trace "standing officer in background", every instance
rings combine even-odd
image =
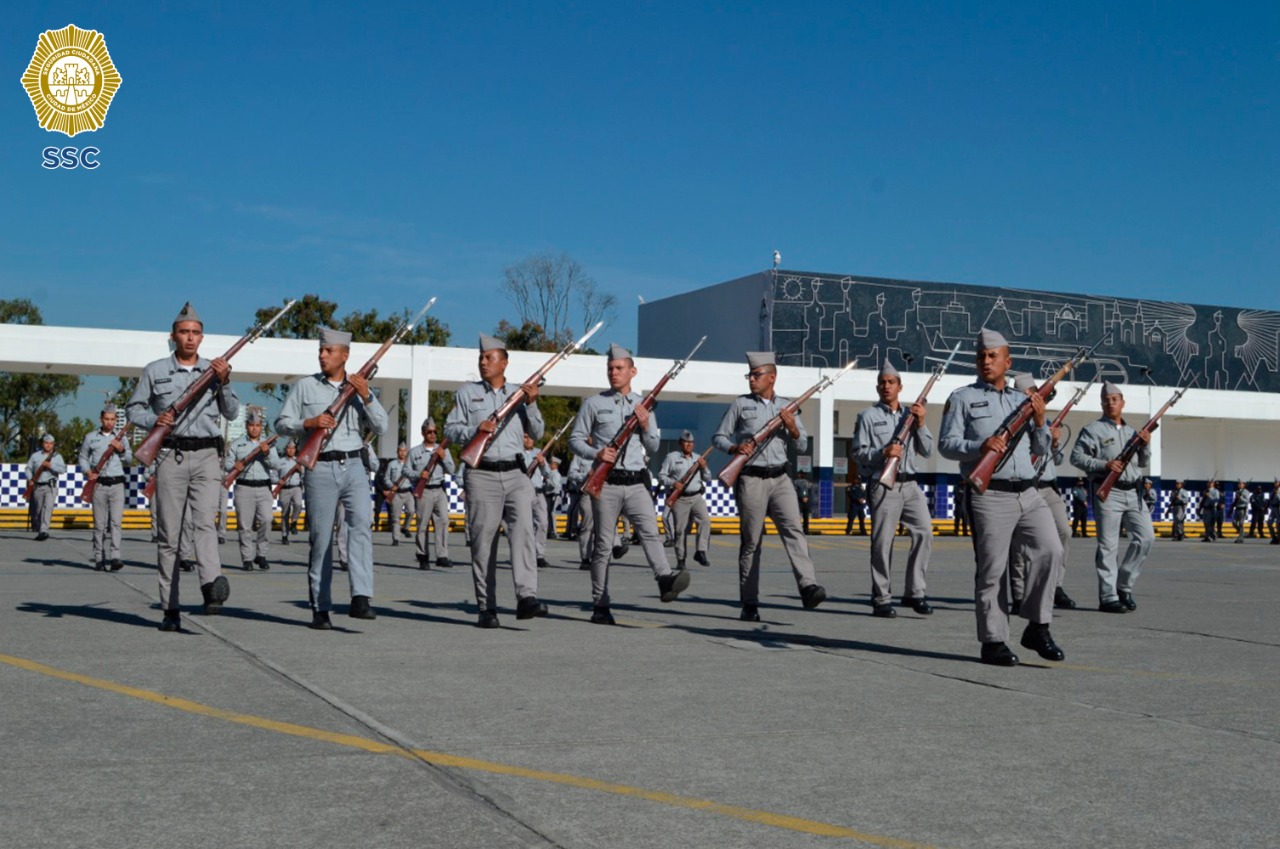
[[[631,352],[615,344],[610,346],[606,367],[609,390],[583,400],[572,429],[569,444],[574,454],[589,459],[615,463],[599,496],[592,497],[594,516],[594,538],[591,567],[593,608],[592,623],[615,625],[611,614],[608,575],[612,542],[620,513],[631,520],[658,585],[661,602],[673,602],[690,583],[688,572],[673,572],[668,562],[658,529],[645,454],[655,452],[660,444],[660,434],[655,415],[640,405],[642,395],[632,391],[632,382],[637,372]],[[611,448],[609,443],[634,412],[638,425],[620,449]]]
[[[811,508],[810,499],[812,488],[805,471],[799,471],[796,478],[793,482],[802,519],[803,534],[810,535],[810,526]]]
[[[529,619],[547,614],[547,606],[538,600],[535,544],[533,537],[533,487],[525,471],[523,460],[523,438],[526,433],[537,439],[543,436],[544,422],[537,404],[538,386],[510,384],[505,377],[509,356],[503,341],[480,333],[479,348],[479,369],[481,380],[459,386],[445,424],[445,436],[453,443],[466,446],[480,431],[495,434],[480,464],[465,471],[466,510],[471,543],[473,583],[479,613],[477,628],[500,628],[496,607],[497,536],[500,525],[506,525],[517,601],[516,619]],[[519,389],[523,389],[525,399],[505,421],[495,422],[488,418]]]
[[[304,480],[310,543],[308,578],[313,630],[331,630],[330,612],[333,563],[332,541],[335,522],[339,514],[345,519],[351,600],[349,616],[369,620],[377,618],[370,604],[373,593],[372,532],[372,510],[369,474],[363,459],[362,429],[367,426],[377,435],[386,431],[387,414],[364,377],[346,370],[352,334],[327,328],[320,328],[318,357],[320,372],[296,381],[276,421],[276,431],[302,439],[318,428],[333,432],[314,468],[307,473]],[[337,417],[326,412],[348,382],[356,392]]]
[[[290,475],[290,470],[296,466],[297,445],[291,438],[285,446],[278,470],[277,480],[288,476],[280,490],[279,503],[281,518],[282,544],[289,545],[289,535],[297,531],[296,524],[301,515],[304,471],[301,467]]]
[[[1232,523],[1237,535],[1235,542],[1242,544],[1245,537],[1251,498],[1248,488],[1244,481],[1238,481],[1236,490],[1233,496],[1232,509]]]
[[[545,494],[547,481],[545,461],[541,458],[534,439],[526,432],[523,438],[523,450],[524,466],[529,472],[530,483],[533,489],[534,497],[531,504],[532,516],[532,528],[535,550],[535,560],[537,568],[543,569],[549,566],[545,556],[548,521],[548,512]]]
[[[977,382],[953,391],[945,406],[939,440],[940,454],[959,463],[966,480],[987,450],[1007,455],[1002,465],[995,471],[985,492],[969,491],[976,565],[975,584],[975,608],[982,663],[1012,667],[1020,661],[1006,644],[1009,632],[1009,604],[1006,577],[1012,546],[1024,549],[1028,563],[1026,593],[1020,615],[1030,621],[1021,638],[1021,645],[1049,660],[1064,660],[1065,654],[1052,639],[1053,593],[1057,573],[1061,568],[1062,549],[1051,511],[1036,487],[1031,455],[1045,456],[1052,449],[1052,438],[1045,420],[1045,403],[1037,393],[1027,397],[1005,379],[1012,362],[1007,342],[999,332],[983,328],[976,338]],[[1026,400],[1034,413],[1026,431],[1009,439],[996,433],[1000,426]]]
[[[454,473],[456,469],[455,462],[448,450],[438,443],[438,431],[435,421],[428,417],[421,426],[423,441],[411,451],[408,458],[411,481],[414,485],[422,478],[433,455],[440,458],[429,475],[416,505],[417,524],[416,545],[416,557],[420,569],[427,570],[430,564],[430,551],[428,545],[428,524],[434,525],[434,543],[437,567],[448,568],[452,566],[448,552],[448,536],[450,516],[448,496],[445,486],[445,475]]]
[[[758,606],[760,565],[766,517],[772,518],[786,550],[805,610],[815,608],[826,599],[825,589],[816,582],[815,572],[803,530],[796,491],[787,475],[787,448],[781,437],[769,441],[743,469],[735,487],[735,494],[740,516],[739,577],[742,621],[760,621]],[[807,450],[808,438],[801,421],[785,409],[791,400],[774,394],[777,372],[773,352],[749,352],[746,356],[749,368],[747,376],[749,393],[739,396],[731,403],[713,437],[714,446],[727,453],[751,455],[755,448],[753,435],[777,414],[781,417],[782,429],[800,454]]]
[[[1185,539],[1185,523],[1190,497],[1184,487],[1184,481],[1178,480],[1175,484],[1175,488],[1171,496],[1171,505],[1173,520],[1172,535],[1173,541],[1181,541]]]
[[[100,415],[100,429],[86,434],[79,452],[78,464],[90,481],[96,482],[92,499],[93,521],[93,554],[95,569],[117,571],[124,565],[120,557],[123,510],[125,497],[125,473],[123,463],[131,461],[132,453],[127,442],[116,437],[117,410],[113,404],[106,404]],[[92,471],[107,450],[115,451],[99,474]]]
[[[399,443],[396,457],[388,462],[385,469],[384,478],[387,487],[382,494],[389,505],[389,529],[393,546],[398,546],[401,535],[406,539],[411,538],[410,525],[414,514],[412,492],[413,480],[408,459],[408,446],[404,443]]]
[[[704,495],[706,486],[712,479],[706,460],[693,453],[694,443],[693,434],[685,429],[681,434],[678,450],[670,452],[664,459],[658,475],[660,483],[665,487],[672,488],[682,479],[692,465],[697,465],[699,469],[668,511],[667,517],[672,529],[678,569],[685,569],[687,549],[687,538],[693,520],[698,523],[694,560],[704,566],[709,566],[708,553],[710,534],[710,518]]]
[[[206,615],[218,614],[229,595],[229,584],[222,574],[213,521],[220,497],[225,505],[220,456],[224,446],[219,418],[234,419],[239,410],[239,401],[229,382],[231,367],[221,356],[211,362],[197,354],[203,338],[203,322],[188,302],[174,319],[171,330],[174,354],[146,365],[127,406],[127,419],[145,432],[158,424],[175,426],[163,446],[169,451],[158,458],[156,497],[160,540],[158,544],[159,596],[164,615],[161,630],[174,633],[180,629],[178,573],[174,570],[184,513],[192,515],[194,548]],[[168,409],[201,374],[210,369],[216,377],[212,387],[177,418]]]
[[[1095,519],[1097,526],[1097,548],[1095,558],[1099,587],[1099,610],[1110,613],[1123,613],[1136,609],[1133,588],[1149,553],[1154,537],[1151,515],[1138,490],[1143,477],[1142,470],[1150,465],[1149,433],[1137,433],[1142,444],[1133,461],[1126,465],[1117,459],[1136,432],[1122,418],[1125,401],[1119,387],[1107,381],[1101,389],[1102,417],[1081,429],[1071,453],[1071,462],[1099,484],[1112,470],[1121,474],[1106,501],[1095,501]],[[1122,562],[1117,566],[1119,534],[1122,527],[1128,529],[1129,541]]]
[[[859,524],[859,535],[867,535],[865,523],[866,519],[866,491],[855,465],[851,478],[846,482],[847,494],[847,521],[845,535],[853,535],[853,522],[856,517]]]
[[[1220,521],[1222,497],[1222,493],[1217,487],[1217,481],[1209,480],[1201,500],[1200,510],[1204,531],[1202,541],[1211,542],[1220,536]]]
[[[48,540],[53,510],[56,500],[56,488],[58,477],[66,472],[66,462],[55,449],[55,438],[50,434],[45,434],[41,441],[41,449],[30,456],[27,463],[27,479],[36,481],[32,496],[31,511],[34,527],[37,532],[36,541]]]
[[[1085,479],[1081,477],[1077,479],[1071,491],[1072,505],[1072,537],[1088,538],[1088,510],[1087,505],[1089,494],[1085,484]]]
[[[1268,507],[1269,497],[1263,491],[1260,485],[1255,485],[1252,489],[1252,494],[1250,499],[1251,515],[1251,524],[1249,534],[1249,538],[1263,538],[1265,534],[1265,519]]]
[[[901,606],[911,608],[921,615],[930,615],[933,611],[925,598],[926,578],[932,548],[932,521],[924,494],[916,483],[918,469],[915,458],[932,456],[934,438],[925,423],[926,406],[917,402],[908,409],[915,418],[915,426],[901,444],[889,444],[908,410],[900,404],[901,378],[896,368],[886,360],[877,378],[878,403],[859,413],[854,428],[853,451],[862,475],[869,481],[872,520],[871,565],[873,616],[894,619],[890,573],[895,532],[900,522],[907,528],[910,544]],[[894,456],[900,458],[897,480],[892,487],[885,487],[878,479],[886,461]]]
[[[258,412],[252,412],[246,418],[245,433],[229,447],[224,462],[224,471],[241,470],[234,484],[234,499],[237,516],[239,552],[243,570],[252,571],[255,565],[262,570],[270,569],[267,558],[268,536],[273,518],[273,500],[271,492],[271,477],[282,465],[273,445],[260,453],[246,466],[245,460],[263,441],[263,418]]]

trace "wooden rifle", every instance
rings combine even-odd
[[[1149,435],[1159,427],[1159,421],[1172,406],[1176,404],[1190,387],[1188,386],[1180,389],[1132,436],[1116,459],[1122,463],[1121,471],[1109,471],[1104,479],[1096,488],[1095,495],[1101,501],[1106,501],[1112,489],[1129,463],[1144,444],[1140,436],[1144,433]]]
[[[929,393],[937,381],[945,372],[958,353],[962,343],[958,343],[944,363],[936,366],[915,404],[926,404]],[[899,424],[887,446],[903,446],[918,424],[915,415],[909,411]],[[886,458],[884,467],[878,479],[886,488],[896,485],[899,468],[902,459],[900,455]]]
[[[641,407],[650,413],[656,405],[658,395],[669,381],[679,374],[704,343],[707,337],[703,336],[684,359],[676,361],[668,371],[641,400],[613,437],[600,451],[610,448],[617,452],[623,447],[639,425],[639,421],[636,413]],[[604,461],[598,453],[587,478],[581,490],[589,495],[598,497],[601,493],[609,475],[619,459],[615,452],[615,459],[610,462]]]
[[[286,483],[301,467],[296,461],[296,454],[294,458],[281,458],[284,459],[293,459],[295,462],[287,471],[282,474],[272,492],[273,498],[278,499]]]
[[[793,415],[798,413],[802,404],[815,394],[823,391],[845,374],[855,368],[857,360],[855,358],[837,372],[820,380],[791,402],[759,429],[751,438],[754,447],[749,454],[735,453],[718,477],[722,484],[731,488],[735,485],[742,471],[746,466],[782,428],[782,412],[788,412]]]
[[[665,501],[668,508],[673,507],[683,492],[691,482],[693,478],[699,471],[699,462],[695,461],[674,486]],[[705,461],[706,458],[713,449],[715,445],[711,445],[700,455],[699,460]]]
[[[1084,397],[1088,390],[1098,378],[1098,374],[1096,373],[1087,384],[1076,390],[1072,397],[1049,425],[1051,431],[1055,428],[1061,427],[1066,417],[1078,402]],[[1037,466],[1042,458],[1038,455],[1032,454],[1031,459],[1033,467]]]
[[[375,373],[379,362],[392,346],[402,340],[434,304],[438,298],[432,297],[414,318],[406,322],[382,344],[374,354],[360,369],[356,374],[366,380],[371,379]],[[317,428],[308,433],[305,443],[300,447],[296,456],[297,462],[309,470],[314,468],[320,453],[333,434],[333,428]],[[355,393],[355,388],[349,381],[345,380],[336,397],[323,412],[337,420],[342,416]]]
[[[525,391],[520,387],[497,409],[485,420],[495,423],[496,427],[491,431],[478,430],[460,454],[460,459],[472,468],[477,467],[498,432],[506,423],[509,418],[525,400]],[[567,345],[555,354],[536,371],[521,386],[527,385],[540,386],[545,382],[546,375],[560,362],[582,347],[602,326],[604,322],[599,322],[580,339]]]
[[[142,465],[148,465],[154,461],[162,447],[165,439],[169,437],[180,418],[214,383],[216,376],[212,369],[207,369],[189,385],[182,395],[161,414],[173,413],[174,423],[167,426],[154,425],[150,431],[136,450],[134,456]],[[270,321],[256,326],[248,333],[243,336],[222,355],[223,360],[228,361],[245,346],[255,341],[262,336],[297,303],[296,299],[288,302]]]
[[[222,483],[223,489],[229,489],[232,485],[249,465],[257,460],[260,456],[264,455],[279,438],[279,433],[264,441],[260,441],[246,457],[237,463],[239,468],[234,467],[224,478]]]
[[[569,428],[573,423],[574,419],[570,418],[546,443],[543,448],[534,459],[527,471],[527,475],[531,478],[539,465],[545,462],[547,454],[550,450]]]
[[[87,480],[79,496],[82,502],[91,504],[97,483],[97,478],[111,458],[117,453],[123,449],[123,444],[125,439],[134,427],[133,423],[128,423],[118,435],[114,436],[92,469],[93,477]]]
[[[436,454],[436,449],[432,449],[431,455],[428,459],[427,463],[420,475],[413,488],[413,498],[416,500],[421,498],[436,466],[441,462],[442,457]],[[436,448],[447,450],[449,446],[449,440],[445,437]]]
[[[52,456],[50,453],[45,459],[32,476],[24,492],[24,499],[28,502],[32,502],[36,486],[41,475],[50,468]]]

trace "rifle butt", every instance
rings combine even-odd
[[[482,459],[492,439],[492,434],[479,431],[459,454],[460,459],[472,468],[476,468]]]
[[[1100,501],[1105,502],[1118,479],[1119,476],[1113,472],[1109,472],[1102,482],[1095,490],[1095,497]]]
[[[304,468],[310,470],[314,469],[322,446],[328,435],[328,431],[322,428],[309,433],[306,441],[296,455],[296,462]]]
[[[987,452],[982,457],[979,462],[966,478],[979,494],[985,493],[1002,456],[1001,454],[994,452]]]
[[[96,486],[96,481],[87,481],[80,494],[79,498],[82,503],[92,504],[93,496]]]
[[[723,485],[730,488],[734,487],[742,471],[749,459],[749,455],[738,454],[728,463],[718,476],[718,478]]]
[[[412,494],[415,501],[421,499],[425,490],[425,479],[419,477],[419,481],[414,486],[412,490]]]
[[[143,465],[150,465],[158,455],[165,439],[171,431],[171,427],[155,427],[149,433],[134,453],[135,460]]]
[[[278,500],[282,491],[283,487],[283,483],[278,483],[272,490],[272,498]]]
[[[601,465],[591,473],[582,487],[582,491],[593,497],[600,497],[609,472],[612,467],[606,467]]]
[[[154,498],[156,487],[156,477],[153,475],[146,485],[143,490],[143,494],[149,501]]]
[[[901,458],[899,457],[890,457],[886,462],[883,470],[879,478],[879,482],[886,487],[892,487],[896,484]]]

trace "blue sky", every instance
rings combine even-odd
[[[1273,3],[894,3],[373,3],[78,3],[9,5],[0,39],[0,237],[0,297],[31,297],[51,324],[163,329],[184,300],[195,301],[211,331],[235,332],[265,303],[315,291],[347,308],[395,310],[441,296],[434,312],[464,345],[515,311],[497,290],[505,266],[539,250],[572,254],[623,306],[608,338],[634,343],[636,294],[651,300],[765,268],[779,247],[785,268],[1279,308],[1280,218],[1275,198],[1280,172],[1280,7]],[[40,129],[20,79],[41,31],[70,24],[101,31],[124,80],[102,130],[69,138]],[[63,144],[102,148],[98,170],[49,172],[41,168],[41,148]]]

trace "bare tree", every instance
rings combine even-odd
[[[598,321],[611,322],[616,312],[616,298],[611,294],[604,293],[576,260],[564,253],[557,255],[543,253],[532,255],[506,268],[502,289],[517,308],[521,325],[532,324],[542,328],[548,340],[558,347],[572,340]]]

